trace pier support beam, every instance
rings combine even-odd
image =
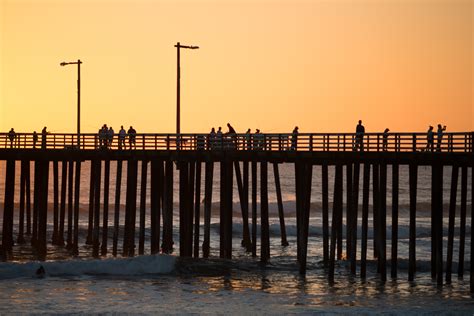
[[[94,161],[90,161],[90,173],[89,196],[89,202],[88,231],[86,240],[86,244],[92,245],[93,241],[93,237],[94,215],[94,202],[95,186],[94,188],[95,182],[95,172],[96,164]],[[65,180],[63,180],[66,176],[66,171],[64,164],[65,162],[63,161],[62,185],[61,198],[61,214],[63,214],[63,192],[65,192]]]
[[[49,169],[49,161],[36,161],[39,165],[40,173],[40,197],[39,199],[40,205],[38,209],[38,240],[37,238],[38,259],[42,261],[46,260],[47,252],[47,228],[48,206],[48,191]]]
[[[281,245],[285,247],[289,245],[287,238],[285,222],[283,204],[281,189],[279,172],[278,163],[273,163],[274,176],[276,193],[277,196],[278,210],[280,225],[281,241]]]
[[[361,247],[361,260],[360,275],[362,279],[366,279],[366,265],[367,251],[368,229],[368,224],[369,202],[370,178],[370,164],[366,162],[364,165],[363,184],[363,191],[362,214],[362,224]]]
[[[19,226],[19,232],[17,242],[20,244],[25,243],[24,234],[24,229],[25,225],[24,221],[25,217],[26,192],[26,186],[27,172],[29,172],[29,161],[27,160],[22,160],[21,163],[21,168],[20,173],[21,171],[20,182],[20,203]]]
[[[197,160],[196,165],[195,183],[194,210],[194,237],[193,254],[194,258],[199,258],[199,248],[200,226],[200,205],[201,199],[200,201],[201,193],[201,162]]]
[[[223,258],[230,259],[232,256],[232,193],[233,189],[232,185],[233,181],[232,161],[221,161],[220,166],[220,184],[221,186],[220,193],[220,257]]]
[[[162,253],[171,253],[173,250],[173,162],[168,159],[165,163],[165,180],[163,203],[164,208],[163,211],[163,238]]]
[[[247,199],[246,199],[244,187],[241,172],[240,165],[238,161],[234,161],[234,166],[237,184],[240,202],[241,207],[242,217],[243,233],[242,246],[244,246],[249,253],[251,249],[251,244],[249,228],[248,196],[248,190],[247,193]],[[247,177],[248,175],[248,168],[247,170]],[[248,184],[248,178],[247,180],[247,186]]]
[[[4,206],[3,219],[2,242],[3,250],[5,254],[5,257],[10,257],[14,242],[13,239],[13,228],[14,206],[15,179],[15,160],[7,160],[6,165],[5,190]]]
[[[52,245],[56,245],[58,241],[59,219],[59,178],[58,165],[58,161],[53,161],[53,224]],[[22,200],[20,197],[20,202],[21,204]],[[21,213],[21,207],[20,209],[20,215]]]
[[[351,211],[352,209],[351,224],[351,247],[350,251],[351,253],[350,258],[351,272],[352,276],[356,274],[357,254],[357,250],[358,214],[359,192],[360,165],[357,161],[356,163],[355,161],[353,169],[353,179],[352,194],[352,198],[351,202],[352,204]]]
[[[126,202],[126,213],[125,217],[126,221],[124,239],[124,247],[123,251],[125,256],[133,257],[135,253],[135,238],[136,210],[137,188],[138,161],[134,159],[130,159],[127,163],[127,179]]]
[[[99,250],[100,244],[99,238],[100,230],[100,198],[101,176],[101,160],[96,160],[91,162],[91,163],[95,165],[94,170],[94,186],[93,184],[94,192],[94,214],[92,242],[93,248],[93,256],[98,258],[99,254]]]
[[[450,194],[449,216],[448,229],[448,242],[447,249],[446,270],[446,274],[445,279],[447,284],[451,284],[452,264],[453,259],[454,237],[455,216],[456,204],[457,189],[458,177],[458,170],[459,170],[458,166],[454,165],[452,167],[451,187]]]
[[[333,204],[333,208],[331,228],[331,236],[330,257],[330,261],[328,274],[328,278],[330,282],[334,281],[335,260],[336,242],[336,238],[338,234],[337,230],[340,229],[339,222],[340,222],[339,218],[342,218],[343,188],[343,169],[341,164],[337,164],[335,168],[334,196]]]
[[[151,211],[151,242],[150,240],[151,248],[151,253],[155,254],[159,253],[160,249],[160,237],[161,215],[161,202],[163,198],[163,178],[164,174],[163,167],[163,161],[159,160],[152,160],[151,163],[150,205]]]
[[[68,163],[68,205],[67,209],[68,213],[67,220],[67,238],[66,245],[67,249],[71,249],[72,247],[72,237],[73,231],[72,233],[73,225],[73,197],[74,175],[74,161],[70,160]]]
[[[148,162],[145,160],[141,160],[141,177],[140,200],[140,205],[139,240],[139,255],[143,255],[145,248],[145,233],[146,211],[146,204],[147,182],[147,168]]]
[[[256,257],[257,243],[257,162],[252,160],[251,165],[252,188],[252,257]]]
[[[104,186],[103,193],[104,191],[103,204],[103,213],[102,236],[101,251],[101,255],[104,256],[107,254],[108,238],[108,232],[109,202],[109,198],[110,176],[110,160],[104,160]]]
[[[458,278],[462,278],[464,274],[464,265],[465,245],[466,223],[467,196],[467,166],[462,166],[461,171],[462,175],[461,176],[461,201],[460,224],[460,230],[459,249],[458,272]],[[471,244],[473,241],[471,238]]]
[[[408,280],[413,282],[416,269],[416,212],[417,190],[417,181],[418,165],[413,163],[409,165],[409,185],[410,195],[409,193],[410,206],[409,219],[410,217],[409,226],[409,265]]]
[[[113,247],[112,252],[114,257],[115,256],[117,255],[118,247],[119,225],[120,221],[120,202],[121,190],[122,168],[122,164],[123,164],[122,160],[117,160],[116,180],[115,193],[114,216],[114,226],[113,243]]]
[[[204,204],[205,202],[204,209],[204,232],[202,250],[203,248],[203,257],[208,259],[210,252],[210,230],[211,218],[212,196],[213,172],[214,166],[214,162],[210,161],[205,163],[205,191]]]
[[[398,254],[398,207],[399,201],[398,197],[399,191],[399,164],[393,164],[392,167],[392,232],[391,255],[391,277],[395,279],[397,276]]]
[[[80,209],[79,211],[80,203],[80,188],[81,166],[81,162],[79,159],[77,162],[76,160],[75,179],[75,183],[74,188],[75,186],[74,197],[74,231],[73,242],[72,253],[77,256],[79,252],[78,253],[79,243],[78,244],[79,236],[79,221]]]
[[[323,163],[322,168],[322,222],[323,230],[322,228],[323,234],[323,261],[325,266],[327,266],[329,259],[329,200],[328,195],[329,197],[328,184],[328,165]]]
[[[260,167],[261,175],[260,179],[261,181],[261,193],[260,197],[261,215],[261,262],[265,264],[270,258],[270,247],[269,224],[269,219],[268,196],[268,163],[265,161],[260,163]]]

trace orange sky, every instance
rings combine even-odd
[[[473,89],[473,28],[474,0],[216,0],[212,1],[196,0],[0,0],[0,131],[14,127],[17,132],[39,130],[45,125],[53,132],[76,132],[76,67],[59,67],[61,61],[82,60],[82,132],[95,132],[104,122],[114,127],[134,125],[138,132],[174,132],[176,117],[176,42],[201,46],[199,50],[182,50],[182,132],[206,132],[213,126],[225,126],[228,121],[239,131],[258,128],[265,132],[290,132],[296,124],[302,132],[353,131],[358,119],[362,119],[367,131],[381,131],[387,126],[393,131],[425,131],[428,124],[446,123],[449,131],[474,130]]]

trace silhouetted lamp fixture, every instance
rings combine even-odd
[[[174,47],[178,48],[177,49],[177,121],[176,130],[177,136],[179,139],[180,129],[180,48],[191,49],[199,49],[199,47],[195,46],[181,45],[179,41]],[[177,145],[179,148],[179,140],[178,138]]]
[[[80,93],[80,66],[82,63],[82,61],[78,59],[77,61],[71,62],[62,62],[61,61],[60,66],[64,66],[73,64],[78,66],[77,91],[77,147],[79,150],[80,146]]]

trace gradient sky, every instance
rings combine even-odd
[[[474,1],[470,0],[247,0],[121,0],[0,0],[0,131],[6,131],[13,126],[17,132],[39,130],[46,125],[51,132],[76,132],[76,66],[59,67],[61,61],[82,60],[82,132],[95,132],[104,122],[114,127],[134,125],[138,132],[175,132],[176,118],[176,43],[201,46],[199,50],[183,50],[181,54],[182,80],[182,99],[181,132],[207,132],[211,128],[231,123],[238,132],[258,128],[265,132],[290,132],[296,124],[302,132],[321,132],[354,131],[357,120],[362,119],[367,131],[379,132],[388,127],[393,131],[425,131],[429,124],[446,123],[449,132],[474,130],[473,85],[473,29]]]

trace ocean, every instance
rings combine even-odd
[[[363,281],[359,276],[359,264],[356,278],[350,275],[349,262],[344,260],[337,262],[334,283],[330,285],[322,259],[321,194],[321,167],[315,166],[313,170],[310,229],[307,275],[299,276],[296,258],[296,236],[294,168],[291,164],[279,164],[289,246],[281,247],[279,225],[273,172],[269,167],[270,231],[271,257],[268,265],[263,265],[241,247],[242,225],[236,184],[234,189],[233,260],[219,259],[219,226],[218,222],[219,192],[219,169],[216,163],[214,174],[213,215],[211,229],[211,255],[209,259],[179,258],[178,229],[178,174],[174,178],[174,252],[170,255],[151,255],[149,248],[150,230],[146,230],[146,254],[132,258],[112,257],[110,238],[108,256],[93,260],[91,247],[85,244],[87,229],[90,166],[85,162],[82,167],[80,205],[79,257],[71,258],[62,247],[48,245],[48,261],[38,263],[28,245],[14,245],[15,261],[0,263],[0,313],[53,313],[186,314],[195,313],[230,314],[347,313],[430,314],[434,313],[457,314],[474,314],[474,298],[469,292],[469,266],[471,235],[471,202],[469,193],[464,279],[457,279],[460,191],[458,183],[458,205],[456,212],[453,275],[452,284],[438,287],[430,274],[430,232],[431,171],[429,167],[419,167],[417,218],[417,270],[415,281],[408,283],[408,168],[400,167],[399,267],[397,279],[382,283],[376,272],[376,262],[373,258],[371,214],[369,220],[368,265],[367,278]],[[387,219],[387,253],[389,262],[391,239],[391,170],[389,166],[388,170]],[[443,198],[445,215],[448,208],[451,167],[444,167]],[[110,203],[114,202],[115,182],[115,163],[111,162]],[[0,165],[0,194],[4,193],[5,165],[3,161]],[[334,169],[329,167],[329,196],[332,201]],[[49,241],[52,233],[52,208],[50,203],[48,221]],[[35,272],[41,264],[47,272],[43,278],[37,278]],[[149,213],[149,192],[147,192],[147,228],[150,224]],[[49,201],[53,200],[51,167]],[[122,205],[120,222],[123,226],[125,206]],[[121,204],[125,203],[125,188],[123,184]],[[17,184],[15,199],[17,209],[19,193]],[[448,222],[444,216],[444,228],[446,237]],[[470,172],[468,178],[468,193],[472,182]],[[3,204],[1,204],[0,219],[3,220]],[[15,180],[19,183],[19,164]],[[109,215],[109,228],[113,223],[113,217]],[[114,212],[112,203],[108,212]],[[15,236],[18,229],[15,218]],[[200,243],[203,239],[202,225]],[[119,254],[122,243],[119,239]],[[361,221],[359,217],[359,239]]]

